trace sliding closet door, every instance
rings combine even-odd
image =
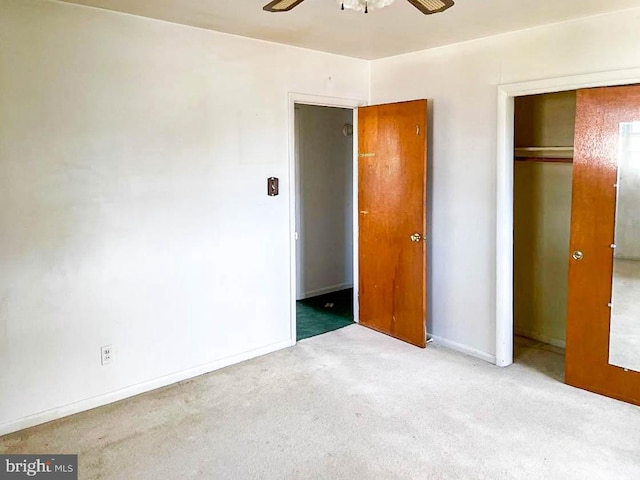
[[[567,384],[640,405],[640,86],[626,86],[577,91],[577,101],[570,253],[566,364],[565,380]]]

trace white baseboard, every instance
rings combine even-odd
[[[42,412],[0,424],[0,436],[11,433],[71,415],[99,407],[163,387],[201,375],[235,364],[295,345],[295,341],[288,340],[249,351],[165,376],[125,388]]]
[[[564,340],[552,338],[535,332],[524,331],[519,329],[515,331],[515,335],[524,337],[528,338],[548,344],[553,346],[565,349],[566,347],[566,341]]]
[[[344,283],[330,286],[305,292],[297,299],[300,300],[317,296],[334,292],[351,288],[353,288],[353,283]]]
[[[448,348],[485,361],[496,365],[496,356],[456,342],[433,335],[429,335],[429,338],[431,338],[435,344]]]

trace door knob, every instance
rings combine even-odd
[[[573,258],[578,261],[582,260],[584,256],[582,251],[574,251],[572,255]]]
[[[420,241],[422,238],[421,234],[417,233],[413,233],[415,234],[410,235],[410,238],[412,242],[420,242]]]

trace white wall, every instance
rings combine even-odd
[[[353,286],[353,136],[343,136],[344,124],[353,124],[353,110],[307,105],[296,105],[299,189],[298,204],[299,223],[297,293],[298,300]]]
[[[371,63],[371,101],[377,103],[422,98],[432,99],[433,111],[433,203],[429,229],[432,233],[431,279],[432,291],[429,308],[432,333],[459,348],[490,359],[495,353],[496,178],[497,85],[507,83],[636,67],[640,67],[640,8],[622,12],[577,20],[376,61]]]
[[[367,62],[72,5],[38,0],[0,0],[0,327],[0,434],[212,369],[218,366],[290,344],[288,149],[288,91],[366,100],[369,80]],[[281,177],[281,195],[272,199],[266,196],[266,177]],[[113,364],[100,367],[100,345],[113,344]]]

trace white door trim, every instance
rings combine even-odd
[[[301,104],[353,109],[353,114],[353,219],[353,278],[354,300],[354,321],[358,321],[358,227],[358,157],[357,153],[358,145],[357,107],[367,105],[365,100],[350,99],[295,93],[289,92],[288,97],[289,125],[289,208],[290,272],[290,337],[292,346],[296,343],[296,301],[297,269],[296,218],[296,201],[297,189],[296,174],[297,170],[296,159],[296,153],[295,104]]]
[[[640,68],[594,73],[499,85],[498,92],[497,145],[497,202],[496,217],[497,221],[496,242],[496,365],[505,367],[513,363],[513,187],[513,176],[514,98],[520,96],[589,88],[640,83]]]

